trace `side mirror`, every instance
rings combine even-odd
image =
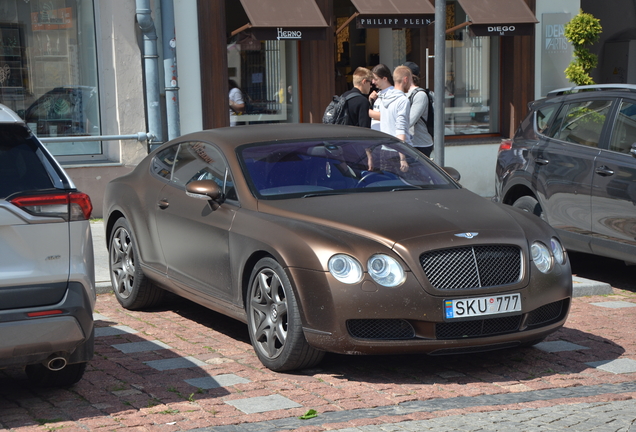
[[[454,168],[450,167],[443,167],[443,170],[449,175],[456,181],[458,182],[460,181],[461,177],[460,173]]]
[[[186,194],[193,198],[205,200],[211,200],[215,205],[211,204],[214,209],[218,208],[218,205],[222,203],[224,197],[220,186],[215,182],[211,180],[199,180],[190,182],[186,186]]]
[[[636,158],[636,143],[633,143],[631,146],[630,150],[630,154],[634,157]]]

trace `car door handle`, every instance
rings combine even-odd
[[[614,174],[614,173],[615,172],[606,166],[601,166],[595,169],[595,173],[604,177],[611,176]]]
[[[160,199],[158,202],[158,207],[162,209],[165,209],[169,207],[169,202],[166,200],[168,199]]]
[[[535,163],[538,165],[545,165],[549,164],[549,160],[541,158],[535,158]]]

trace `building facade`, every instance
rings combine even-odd
[[[152,148],[174,136],[208,128],[278,122],[319,122],[332,96],[351,88],[351,73],[359,66],[371,68],[381,62],[392,68],[409,60],[420,65],[421,86],[434,88],[434,31],[445,31],[445,95],[436,95],[435,102],[444,101],[445,142],[449,145],[495,142],[512,134],[527,111],[527,104],[552,89],[569,85],[562,74],[572,50],[563,37],[563,25],[581,9],[600,18],[605,31],[594,49],[601,59],[593,77],[598,82],[636,82],[636,13],[633,1],[610,0],[606,8],[591,0],[500,0],[500,7],[487,7],[493,0],[446,0],[446,25],[435,25],[433,0],[395,1],[385,5],[366,0],[109,0],[3,0],[0,6],[0,101],[20,114],[72,176],[77,186],[93,198],[96,218],[101,216],[103,189],[108,181],[131,170]],[[232,86],[240,87],[245,107],[231,116],[227,97]]]

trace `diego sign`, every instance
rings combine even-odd
[[[533,35],[535,23],[520,23],[518,24],[473,24],[469,27],[473,36],[510,36]]]

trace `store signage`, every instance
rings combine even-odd
[[[572,59],[573,49],[572,44],[567,41],[564,34],[566,25],[571,19],[571,13],[547,13],[542,15],[541,23],[538,28],[541,35],[541,41],[539,49],[541,54],[538,58],[541,70],[540,83],[540,92],[543,97],[550,91],[556,88],[562,88],[571,86],[571,84],[563,72],[567,67]]]
[[[265,28],[253,27],[252,31],[257,40],[279,40],[277,41],[291,40],[301,41],[306,40],[326,40],[326,32],[327,28],[318,28],[314,27],[304,28],[269,27]]]
[[[474,36],[510,36],[533,35],[535,24],[533,23],[520,23],[516,24],[472,24],[469,28]]]
[[[360,29],[365,28],[423,28],[434,22],[434,15],[416,15],[378,16],[369,16],[359,15],[356,19],[356,27]]]

